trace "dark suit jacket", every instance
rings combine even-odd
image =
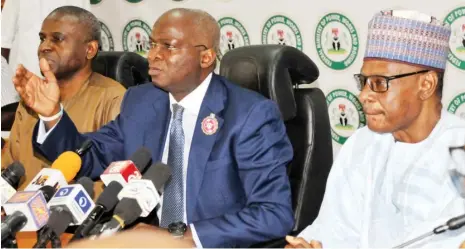
[[[186,207],[188,223],[193,223],[203,247],[245,247],[255,243],[284,236],[291,231],[294,222],[291,201],[290,185],[286,171],[286,167],[293,157],[293,151],[287,136],[284,124],[276,104],[260,95],[236,85],[217,75],[213,75],[212,80],[202,103],[195,129],[189,157],[186,192]],[[83,164],[78,176],[89,176],[96,179],[112,161],[125,160],[141,146],[151,149],[153,161],[161,161],[170,118],[169,95],[152,84],[149,83],[128,89],[122,104],[121,113],[116,119],[96,132],[80,135],[66,113],[42,145],[35,143],[35,149],[53,161],[65,150],[73,150],[88,138],[92,138],[94,146],[83,157]],[[218,130],[212,135],[205,135],[201,127],[202,119],[214,113],[218,121]]]

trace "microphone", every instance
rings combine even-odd
[[[53,240],[61,235],[71,223],[74,224],[80,224],[95,206],[92,201],[93,195],[93,182],[90,178],[82,177],[74,184],[63,187],[58,190],[50,201],[49,204],[51,212],[50,217],[46,225],[39,231],[37,243],[34,246],[34,248],[45,248],[48,241]]]
[[[1,192],[1,206],[16,193],[16,190],[21,177],[25,175],[25,171],[24,167],[20,162],[16,161],[15,161],[6,168],[1,172],[0,184]]]
[[[156,163],[148,169],[146,173],[143,175],[143,179],[131,179],[128,185],[124,187],[122,191],[118,194],[118,198],[121,200],[124,198],[136,199],[138,203],[142,210],[141,217],[147,217],[153,209],[157,206],[160,201],[161,197],[158,190],[162,189],[163,185],[167,182],[171,175],[171,170],[169,166],[165,164],[161,163]]]
[[[66,151],[59,156],[52,164],[51,168],[44,168],[39,172],[25,189],[29,191],[35,191],[45,185],[52,186],[56,189],[58,189],[62,186],[66,186],[75,177],[79,171],[81,167],[82,161],[79,155],[74,152],[70,151]]]
[[[432,231],[417,237],[402,244],[395,247],[393,248],[403,248],[407,246],[411,245],[424,239],[437,234],[440,234],[449,230],[455,230],[459,229],[465,225],[465,214],[463,214],[463,215],[452,218],[446,222],[446,224],[437,227]]]
[[[121,230],[128,224],[135,222],[142,212],[142,210],[135,199],[124,198],[116,205],[115,209],[114,214],[111,220],[104,224],[102,226],[97,236],[106,237],[114,234]]]
[[[75,150],[75,153],[79,155],[79,156],[83,156],[83,154],[87,152],[92,146],[93,144],[91,139],[88,139],[84,141],[79,148]]]
[[[161,198],[158,192],[168,180],[171,175],[171,171],[170,167],[162,163],[158,163],[151,166],[144,175],[142,179],[131,179],[128,185],[127,184],[118,195],[118,198],[122,200],[116,205],[113,217],[110,221],[104,224],[101,230],[101,235],[106,236],[111,235],[123,229],[127,225],[132,223],[139,217],[146,217],[158,204]]]
[[[22,217],[24,216],[26,220],[22,227],[18,227],[22,231],[37,231],[46,224],[49,218],[50,214],[47,204],[54,192],[53,187],[49,186],[45,186],[37,191],[20,191],[16,193],[5,203],[4,208],[5,213],[10,216],[16,216],[20,215]]]
[[[16,233],[22,229],[26,224],[28,220],[26,216],[22,213],[19,211],[15,211],[12,215],[8,216],[3,222],[2,220],[1,229],[1,240],[2,244],[6,241],[10,239],[15,237]]]
[[[129,160],[122,161],[112,162],[109,166],[103,173],[100,178],[106,187],[110,182],[115,181],[119,182],[123,186],[125,186],[129,180],[134,178],[139,179],[141,178],[141,171],[142,173],[151,161],[151,154],[149,150],[145,147],[141,147],[131,156]]]
[[[113,209],[116,205],[119,200],[118,200],[117,196],[123,187],[120,183],[116,181],[112,181],[104,190],[99,197],[96,202],[95,208],[91,211],[89,215],[83,222],[76,230],[74,235],[70,241],[74,241],[88,236],[91,234],[91,230],[94,228],[101,218],[103,214]]]
[[[44,196],[45,199],[47,203],[51,200],[56,191],[56,189],[51,186],[50,186],[47,185],[40,188],[39,191],[41,191]]]

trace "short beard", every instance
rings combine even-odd
[[[59,70],[55,73],[54,74],[57,80],[57,83],[60,83],[60,81],[65,81],[70,79],[79,71],[81,67],[79,64],[75,64],[75,65],[64,68],[63,67],[58,69]],[[44,76],[43,72],[41,71],[42,76]]]

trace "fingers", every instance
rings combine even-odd
[[[45,78],[47,83],[54,82],[56,82],[56,78],[52,71],[51,70],[50,66],[45,58],[41,58],[39,64],[41,70]]]
[[[311,239],[310,244],[312,247],[313,248],[323,248],[322,243],[318,241],[314,240],[312,240]]]
[[[15,84],[15,86],[21,83],[22,78],[23,79],[26,72],[24,67],[20,64],[19,64],[15,72],[15,74],[12,79],[13,83]]]
[[[22,64],[19,64],[16,70],[16,76],[24,76],[26,72],[26,70]]]
[[[26,69],[22,64],[19,64],[17,68],[14,76],[12,79],[12,81],[17,91],[21,94],[21,91],[25,89],[24,88],[26,84],[28,79],[32,77],[33,74]]]
[[[30,80],[33,78],[34,74],[28,70],[21,64],[19,64],[17,68],[14,76],[12,79],[14,85],[16,90],[25,103],[30,106],[34,101],[33,90],[34,92],[34,86],[31,85],[38,83],[33,80]],[[35,78],[39,79],[38,77]]]
[[[311,244],[310,244],[302,238],[300,237],[286,236],[286,241],[294,248],[313,248]]]

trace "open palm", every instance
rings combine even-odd
[[[53,116],[57,110],[57,106],[59,106],[60,90],[56,79],[48,63],[45,59],[40,59],[40,67],[46,79],[43,79],[29,71],[21,65],[19,65],[13,78],[13,82],[15,87],[25,104],[35,111],[37,113],[43,116]]]

